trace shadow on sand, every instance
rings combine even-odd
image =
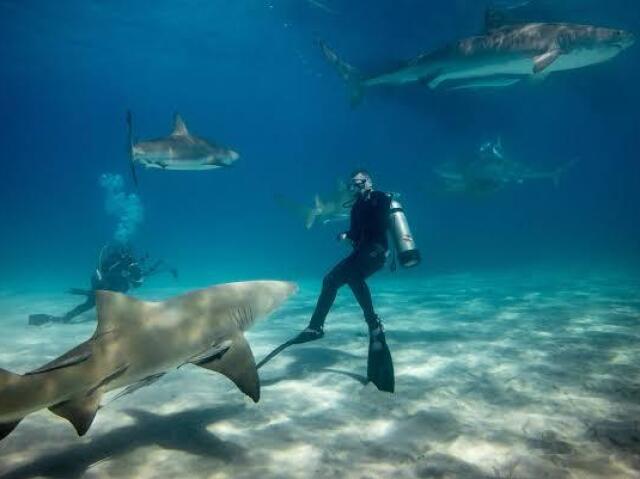
[[[260,381],[263,387],[269,387],[281,381],[290,380],[298,380],[303,379],[308,376],[313,372],[321,371],[341,374],[351,378],[362,384],[366,384],[369,381],[365,377],[358,374],[333,368],[336,364],[359,357],[354,355],[330,348],[314,347],[298,347],[294,346],[287,350],[286,354],[294,357],[294,361],[287,365],[284,373],[274,378]],[[366,362],[363,362],[362,370],[366,369]]]
[[[35,477],[48,477],[70,479],[81,478],[91,466],[124,454],[128,454],[139,448],[155,445],[165,449],[182,451],[194,455],[216,459],[225,463],[239,463],[246,457],[245,448],[231,442],[221,440],[206,430],[207,426],[217,421],[238,415],[245,406],[230,406],[219,408],[208,408],[185,411],[167,415],[159,415],[140,410],[127,410],[126,413],[135,420],[134,424],[111,431],[89,442],[70,447],[62,452],[43,456],[0,476],[1,479],[23,479]]]

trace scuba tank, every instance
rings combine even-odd
[[[395,246],[397,258],[401,265],[406,268],[414,267],[420,263],[421,259],[420,254],[410,230],[407,218],[404,211],[401,203],[393,197],[390,204],[390,220],[391,226],[390,230]]]

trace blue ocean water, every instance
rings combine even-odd
[[[63,424],[42,415],[20,427],[0,448],[15,476],[92,477],[170,477],[183,469],[188,477],[213,477],[210,467],[218,467],[222,477],[330,477],[636,477],[640,470],[637,425],[640,232],[640,89],[640,48],[637,44],[605,63],[504,89],[448,92],[430,91],[424,84],[371,90],[358,108],[351,108],[345,84],[322,56],[317,40],[322,40],[363,71],[377,72],[452,41],[482,32],[487,2],[476,0],[267,0],[97,1],[0,0],[0,107],[2,151],[0,185],[0,327],[2,368],[23,372],[57,356],[92,334],[93,323],[37,329],[26,326],[28,313],[62,313],[78,300],[64,292],[70,287],[86,287],[102,245],[124,235],[140,251],[164,259],[179,270],[178,281],[167,275],[150,278],[134,295],[156,300],[209,284],[263,278],[299,281],[302,291],[275,319],[259,324],[250,339],[257,358],[306,325],[325,272],[349,250],[333,240],[347,223],[317,224],[307,231],[304,216],[278,204],[279,194],[310,208],[316,194],[325,197],[355,168],[367,167],[379,189],[399,193],[424,260],[417,269],[380,273],[372,282],[375,301],[385,320],[396,363],[398,391],[392,400],[334,370],[363,372],[367,341],[358,307],[346,290],[329,318],[327,343],[290,353],[263,374],[263,400],[256,409],[243,404],[240,392],[220,380],[209,388],[193,370],[139,393],[142,399],[107,410],[88,438],[79,440]],[[136,139],[169,135],[177,111],[193,133],[234,149],[241,157],[232,168],[201,172],[138,170],[139,186],[133,184],[129,170],[125,113],[131,110]],[[430,189],[437,164],[476,154],[480,145],[500,137],[509,156],[543,171],[572,162],[559,181],[532,180],[485,195],[434,194]],[[495,2],[524,19],[592,24],[640,33],[640,5],[636,0],[530,1]],[[139,445],[153,449],[143,458],[117,445],[131,435],[131,417],[140,423]],[[54,455],[43,445],[31,446],[34,436],[58,444]]]

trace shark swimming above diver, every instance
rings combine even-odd
[[[475,155],[468,159],[444,162],[433,169],[437,182],[437,188],[431,190],[443,193],[478,195],[486,195],[503,189],[509,185],[522,183],[533,180],[551,180],[557,186],[563,174],[576,163],[575,159],[550,169],[539,169],[514,159],[506,154],[502,145],[502,141],[499,137],[496,141],[488,141],[481,146]]]
[[[566,23],[532,23],[502,24],[502,17],[489,10],[485,18],[486,30],[484,34],[459,40],[441,49],[419,55],[392,71],[373,75],[363,75],[354,67],[344,61],[322,41],[320,45],[325,58],[332,64],[346,83],[350,93],[352,107],[358,106],[366,90],[383,85],[399,86],[416,83],[424,84],[433,90],[440,89],[451,90],[507,87],[528,79],[543,79],[550,73],[581,68],[610,60],[635,42],[633,34],[622,30]]]
[[[175,114],[174,121],[174,128],[171,134],[166,137],[138,142],[134,143],[133,136],[132,116],[130,111],[127,111],[127,122],[129,142],[129,154],[134,182],[137,184],[135,167],[138,163],[146,168],[153,168],[167,170],[186,170],[195,171],[215,169],[229,166],[239,159],[239,154],[232,150],[191,134],[180,114]]]
[[[314,203],[312,207],[306,207],[281,195],[276,195],[276,201],[282,206],[305,217],[305,228],[310,230],[317,221],[323,224],[332,222],[348,220],[350,216],[350,211],[354,201],[354,195],[349,190],[344,181],[338,180],[336,189],[325,197],[327,199],[321,199],[320,195],[316,194],[314,198]]]
[[[151,383],[170,370],[190,363],[223,374],[237,385],[240,390],[257,403],[260,396],[260,383],[253,354],[243,333],[258,319],[278,308],[297,288],[296,284],[280,281],[250,281],[224,284],[188,293],[160,302],[145,302],[116,292],[97,291],[97,327],[92,337],[44,366],[21,375],[0,369],[0,440],[7,436],[25,416],[45,408],[71,422],[79,435],[85,434],[93,421],[104,392],[127,386],[130,391]]]

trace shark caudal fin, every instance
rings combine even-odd
[[[306,229],[310,229],[314,224],[317,217],[321,213],[324,208],[324,206],[321,200],[317,194],[314,199],[314,207],[308,210],[305,225]]]
[[[321,40],[318,42],[325,58],[336,70],[345,82],[349,91],[351,108],[356,108],[362,101],[364,93],[364,85],[363,85],[360,72],[356,68],[344,61]]]
[[[3,394],[5,389],[22,380],[22,376],[0,368],[0,406],[3,402]],[[6,422],[0,422],[0,441],[10,434],[17,426],[22,419],[22,418],[17,419]]]
[[[551,178],[555,187],[559,187],[561,177],[566,173],[566,171],[573,167],[578,161],[578,159],[574,158],[563,165],[556,169]]]
[[[137,174],[136,174],[134,158],[133,149],[133,137],[132,116],[131,111],[127,109],[126,118],[127,125],[128,143],[128,151],[129,157],[132,176],[135,185],[138,186]]]
[[[306,217],[305,224],[305,228],[307,229],[311,229],[315,223],[315,222],[317,215],[317,211],[314,209],[309,209]]]

